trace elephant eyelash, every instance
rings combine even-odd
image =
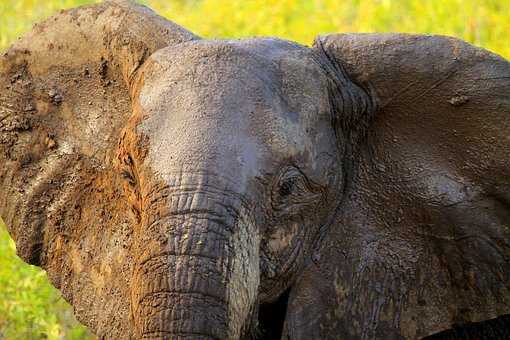
[[[277,176],[273,185],[273,198],[276,199],[279,197],[281,198],[289,196],[295,192],[298,187],[304,176],[300,170],[294,167],[286,167],[281,171],[279,176]]]
[[[284,197],[289,195],[293,192],[296,181],[296,178],[292,178],[285,180],[279,187],[278,192],[279,196]]]
[[[272,207],[275,212],[288,213],[301,210],[302,207],[309,206],[318,200],[322,195],[322,188],[318,185],[313,183],[306,177],[302,171],[295,167],[286,167],[275,180],[273,186],[271,197],[271,203]]]

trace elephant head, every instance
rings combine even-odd
[[[51,281],[74,307],[77,317],[101,338],[196,339],[284,338],[289,339],[418,339],[434,334],[449,337],[453,329],[505,332],[510,305],[510,64],[500,57],[450,37],[393,34],[344,34],[319,37],[311,48],[278,39],[204,40],[142,7],[126,1],[108,1],[101,4],[66,11],[36,26],[32,32],[17,42],[0,58],[0,184],[0,212],[15,240],[19,257],[46,270]]]

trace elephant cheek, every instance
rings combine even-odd
[[[156,218],[147,215],[151,209],[145,209],[142,225],[136,236],[138,257],[132,281],[132,311],[136,329],[141,339],[238,339],[249,329],[256,304],[259,278],[259,240],[252,224],[243,222],[242,213],[231,214],[232,211],[240,211],[238,202],[223,197],[219,203],[211,199],[211,195],[198,190],[199,194],[190,194],[188,198],[181,195],[178,199],[182,204],[169,203],[178,207]],[[193,202],[188,206],[184,202]]]
[[[267,241],[269,250],[273,253],[278,253],[283,251],[291,247],[296,238],[298,234],[299,229],[299,225],[297,223],[293,223],[289,228],[279,228],[269,237],[268,242]]]

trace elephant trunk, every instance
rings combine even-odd
[[[137,261],[132,282],[132,311],[136,328],[140,337],[144,339],[238,339],[248,330],[256,303],[259,280],[259,238],[251,219],[245,215],[241,198],[219,194],[203,188],[180,190],[166,188],[154,191],[145,201],[152,202],[143,210],[140,230],[136,231]]]

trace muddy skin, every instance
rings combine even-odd
[[[266,83],[278,81],[273,74],[279,71],[272,65],[273,59],[255,54],[257,48],[271,47],[275,40],[236,42],[199,42],[163,49],[152,55],[140,71],[140,77],[144,79],[135,104],[144,118],[125,136],[153,136],[148,144],[146,158],[135,161],[141,188],[141,230],[134,235],[140,248],[139,261],[132,297],[139,336],[177,335],[191,333],[223,338],[253,337],[257,332],[257,304],[275,300],[285,291],[304,263],[304,254],[310,251],[306,246],[318,232],[314,225],[304,228],[306,222],[302,215],[322,204],[328,195],[324,185],[312,179],[287,159],[275,162],[276,155],[296,153],[296,158],[312,163],[315,152],[301,149],[288,150],[285,141],[294,140],[302,145],[300,131],[290,130],[283,136],[266,124],[266,116],[271,122],[289,120],[287,108],[272,105],[281,100]],[[183,298],[172,296],[162,299],[158,291],[212,295],[216,300],[195,299],[177,308]],[[318,166],[309,172],[320,180],[328,169]],[[330,148],[336,145],[327,145],[333,134],[329,138],[319,135],[315,137],[318,143]],[[254,133],[264,128],[275,142],[282,140],[280,144],[268,142],[268,138]],[[276,42],[282,53],[297,47],[283,42]],[[252,71],[267,68],[267,72],[259,72],[260,80],[251,79]],[[329,123],[329,115],[315,118],[315,124]],[[151,315],[154,305],[167,306],[163,312]],[[163,184],[154,189],[151,181],[158,177]],[[212,75],[205,70],[212,67],[218,72]],[[153,284],[154,276],[165,283]],[[182,319],[193,320],[183,325]]]
[[[18,255],[29,263],[42,267],[74,308],[78,319],[102,339],[482,339],[509,336],[510,292],[510,162],[510,64],[500,57],[453,38],[397,34],[341,34],[318,37],[311,48],[273,38],[237,40],[204,40],[139,5],[117,0],[66,11],[40,24],[6,51],[0,60],[0,213],[16,242]]]

